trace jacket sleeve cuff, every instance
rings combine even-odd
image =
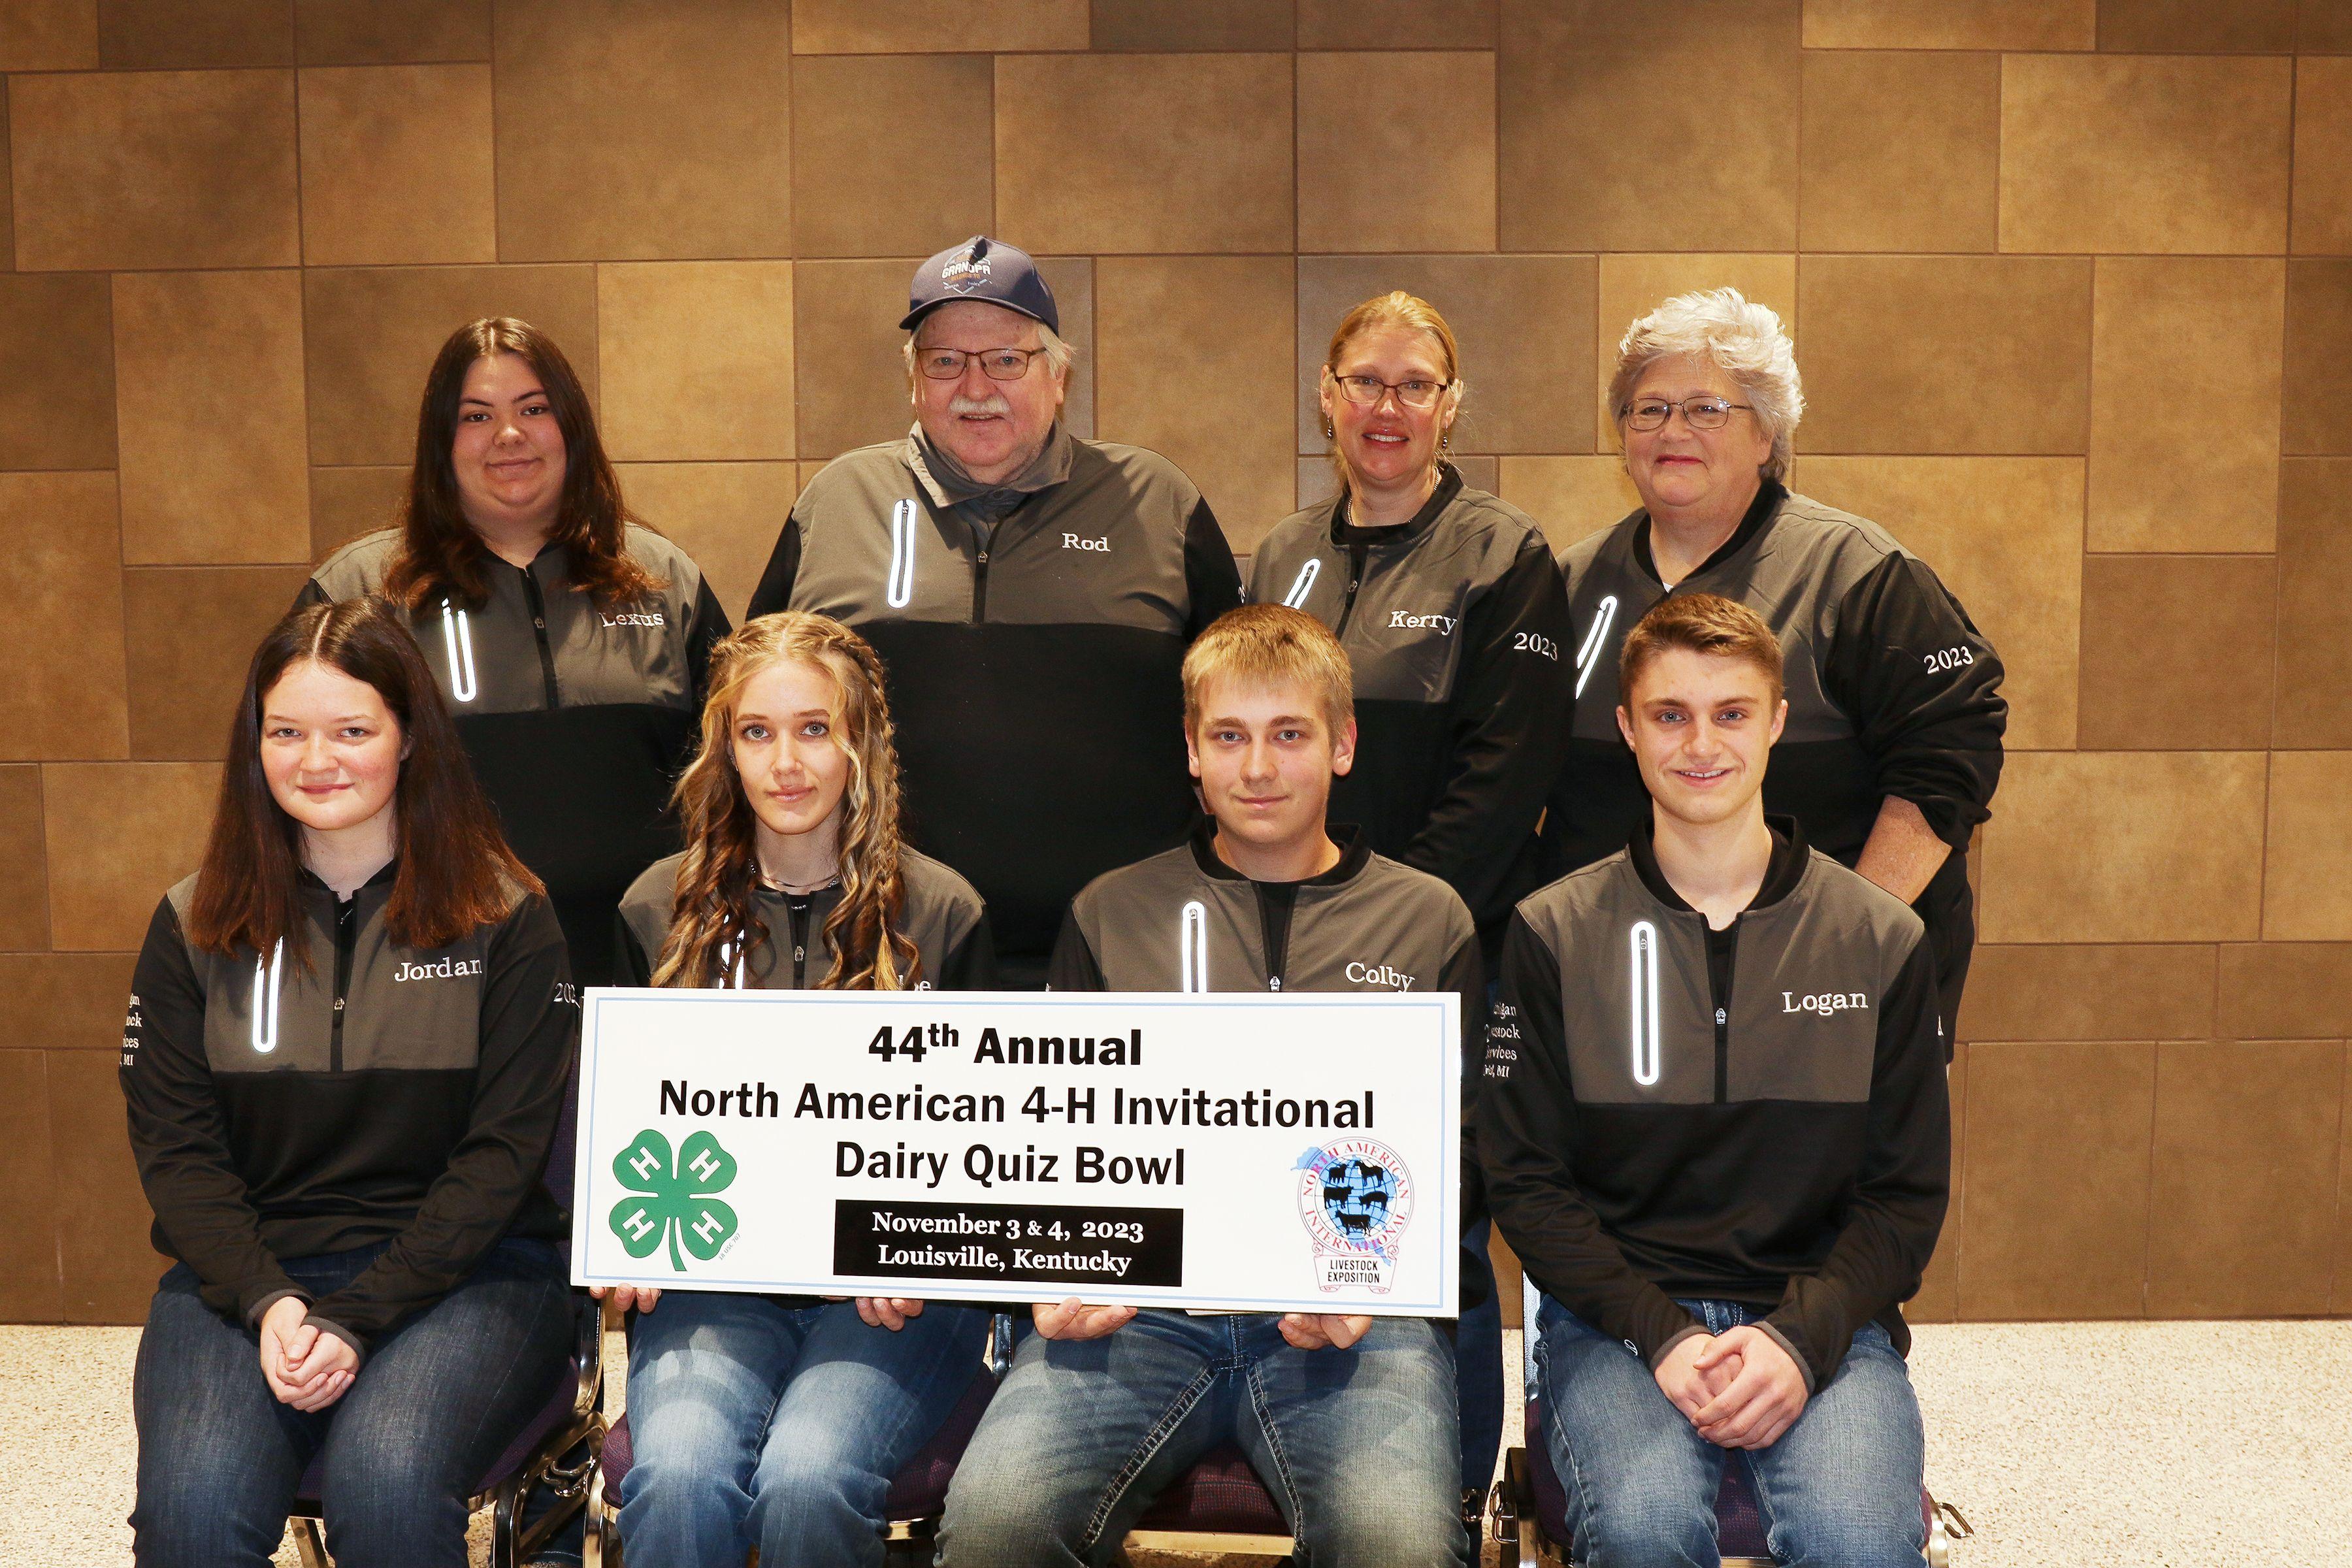
[[[309,1302],[310,1298],[300,1290],[289,1287],[270,1290],[258,1298],[246,1309],[246,1320],[249,1327],[257,1329],[269,1309],[280,1300],[291,1297]]]
[[[1807,1396],[1810,1400],[1817,1391],[1815,1374],[1805,1355],[1780,1327],[1768,1319],[1757,1322],[1754,1326],[1769,1338],[1795,1363],[1804,1380]]]
[[[1659,1344],[1649,1357],[1647,1364],[1654,1373],[1664,1362],[1680,1343],[1696,1335],[1703,1335],[1707,1331],[1698,1323],[1691,1322],[1670,1336],[1663,1343]]]
[[[342,1341],[353,1350],[361,1365],[364,1365],[368,1358],[368,1347],[364,1340],[354,1331],[333,1321],[312,1312],[304,1319],[304,1325],[331,1335]]]

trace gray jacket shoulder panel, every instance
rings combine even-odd
[[[330,599],[338,603],[378,591],[402,542],[402,531],[396,528],[385,528],[360,537],[334,551],[312,571],[311,579]]]
[[[650,963],[657,960],[676,912],[676,886],[685,856],[681,851],[654,862],[635,879],[619,901],[618,911]]]
[[[967,879],[945,863],[904,846],[900,851],[900,871],[906,903],[905,919],[908,928],[942,931],[946,947],[961,942],[979,924],[984,914],[984,901]]]

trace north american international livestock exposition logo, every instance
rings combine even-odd
[[[646,1258],[667,1241],[672,1268],[682,1272],[687,1268],[679,1247],[705,1263],[715,1258],[737,1231],[739,1222],[732,1206],[712,1195],[730,1187],[737,1173],[737,1163],[709,1131],[696,1131],[686,1139],[674,1159],[667,1138],[650,1128],[641,1132],[613,1162],[614,1175],[633,1194],[615,1205],[607,1221],[631,1258]]]
[[[1411,1174],[1394,1150],[1370,1139],[1349,1137],[1311,1148],[1297,1160],[1299,1215],[1313,1246],[1313,1272],[1318,1289],[1332,1293],[1345,1287],[1360,1287],[1385,1295],[1393,1285],[1401,1237],[1412,1216],[1414,1190]]]

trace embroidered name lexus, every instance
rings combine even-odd
[[[395,982],[479,975],[484,973],[484,961],[480,959],[462,960],[446,958],[436,962],[425,963],[404,961],[393,977]]]
[[[1360,962],[1350,962],[1345,971],[1346,978],[1352,983],[1389,987],[1401,990],[1410,990],[1416,977],[1385,964],[1367,964]]]
[[[1868,1010],[1868,1000],[1864,993],[1833,993],[1797,996],[1794,993],[1783,991],[1784,1015],[1805,1011],[1824,1015],[1845,1010]]]
[[[1390,628],[1435,628],[1443,635],[1449,635],[1457,623],[1457,618],[1435,614],[1416,615],[1399,610],[1391,612]]]
[[[625,612],[617,615],[598,616],[603,625],[608,627],[630,626],[656,627],[666,625],[663,616],[658,612]]]

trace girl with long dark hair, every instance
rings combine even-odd
[[[510,842],[547,886],[582,984],[611,981],[613,910],[631,878],[677,844],[664,806],[671,782],[690,753],[711,644],[729,631],[728,618],[692,560],[627,511],[584,390],[558,345],[528,322],[503,316],[469,322],[445,342],[426,379],[401,524],[360,539],[327,558],[303,591],[303,604],[383,593],[404,609]]]
[[[642,875],[622,902],[621,967],[635,984],[747,989],[983,989],[994,984],[993,954],[981,899],[960,875],[901,844],[897,762],[880,661],[865,640],[834,619],[797,612],[757,618],[715,648],[700,752],[676,788],[688,847]],[[635,1462],[623,1483],[620,1525],[631,1568],[740,1563],[756,1546],[764,1563],[881,1564],[884,1505],[892,1477],[938,1427],[975,1374],[989,1319],[981,1308],[883,1297],[841,1301],[619,1287],[614,1297],[639,1310],[631,1337],[629,1404]]]
[[[268,1563],[306,1465],[323,1451],[327,1542],[342,1566],[465,1563],[467,1490],[509,1434],[543,1399],[569,1349],[571,1305],[557,1239],[564,1220],[541,1181],[574,1048],[578,1012],[562,934],[539,881],[507,847],[402,614],[379,599],[298,609],[269,632],[249,664],[203,866],[161,900],[136,966],[120,1076],[157,1248],[176,1260],[159,1283],[140,1347],[132,1395],[140,1444],[134,1549],[142,1564]]]

